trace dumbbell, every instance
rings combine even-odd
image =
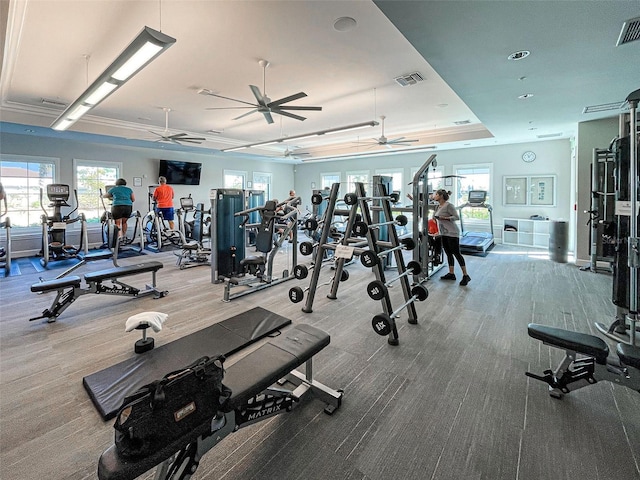
[[[296,279],[303,279],[307,278],[309,271],[315,267],[316,266],[312,264],[309,268],[304,265],[296,265],[293,270],[293,274]]]
[[[391,333],[394,323],[394,319],[400,312],[404,308],[416,301],[425,301],[428,297],[428,289],[422,285],[416,285],[411,289],[412,297],[390,314],[381,313],[373,317],[372,322],[372,327],[376,333],[382,336],[386,336]]]
[[[328,199],[328,197],[324,197],[319,193],[315,193],[317,194],[313,194],[311,198],[311,201],[313,205],[319,205],[324,201],[322,200]]]
[[[309,230],[313,231],[317,229],[319,224],[318,220],[314,218],[310,218],[305,220],[303,226],[305,230]]]
[[[407,265],[405,272],[390,280],[385,283],[379,280],[375,280],[369,283],[367,287],[367,292],[370,298],[374,300],[380,300],[384,298],[388,295],[388,287],[400,279],[410,275],[418,275],[421,273],[422,269],[418,261],[410,261]]]
[[[384,256],[393,251],[401,249],[409,250],[413,250],[416,246],[415,241],[411,238],[404,238],[400,240],[400,245],[383,251],[379,253],[371,252],[373,251],[368,250],[364,252],[360,255],[360,259],[363,266],[370,268],[378,264],[380,258]]]
[[[388,196],[368,197],[359,197],[363,200],[389,200],[394,203],[397,203],[399,200],[399,194],[395,192]],[[344,202],[348,205],[355,205],[358,200],[357,194],[353,193],[347,193],[344,197]]]
[[[314,243],[307,241],[305,241],[300,243],[299,250],[302,255],[307,256],[312,254],[314,249],[314,248],[318,246],[318,243]]]
[[[304,292],[308,291],[310,288],[309,286],[304,288],[304,289],[298,286],[291,288],[288,293],[290,301],[294,303],[300,303],[304,298]],[[349,279],[349,272],[346,270],[342,270],[340,281],[345,281]],[[335,276],[327,282],[321,284],[317,286],[329,285],[334,280]]]
[[[388,225],[392,225],[405,226],[408,222],[408,218],[404,215],[399,215],[395,217],[395,219],[390,221],[372,224],[368,225],[364,222],[356,222],[353,228],[353,232],[355,236],[363,236],[367,234],[368,229],[372,229],[377,228],[381,226]]]

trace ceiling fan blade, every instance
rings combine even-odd
[[[266,119],[268,124],[273,124],[274,122],[271,112],[267,111],[262,111],[261,113],[263,114],[265,119]]]
[[[206,139],[192,138],[182,138],[180,139],[174,139],[179,143],[185,143],[200,144]]]
[[[211,96],[228,100],[246,104],[248,105],[255,106],[255,104],[241,100],[236,99],[209,92],[204,93],[209,96]]]
[[[255,107],[254,109],[237,117],[236,117],[232,120],[237,120],[254,113],[258,111],[257,107],[256,109]]]
[[[249,85],[249,86],[255,97],[258,102],[259,105],[263,106],[267,106],[266,101],[265,103],[265,98],[262,94],[257,86],[253,85]]]
[[[244,109],[255,108],[258,106],[254,105],[252,105],[250,106],[227,107],[215,107],[205,108],[205,110],[218,110],[237,109]]]
[[[299,93],[291,95],[287,97],[282,98],[278,100],[273,101],[268,104],[269,107],[276,107],[281,105],[307,96],[307,94],[303,92],[299,92]]]
[[[149,130],[148,131],[148,132],[158,136],[161,137],[163,137],[163,135],[153,131]]]
[[[413,139],[401,140],[405,137],[401,137],[401,138],[390,140],[386,143],[393,144],[409,144],[415,142],[419,142],[419,139]]]
[[[189,134],[183,132],[181,133],[180,133],[169,135],[170,138],[176,138],[183,137],[188,135]]]
[[[274,109],[273,108],[272,113],[277,114],[291,118],[302,121],[306,120],[306,117],[304,117],[290,113],[287,112],[280,109]]]
[[[321,111],[323,107],[311,106],[283,106],[279,107],[276,107],[280,110],[295,110],[314,111]]]

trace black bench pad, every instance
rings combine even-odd
[[[640,369],[640,347],[626,344],[620,342],[617,346],[617,353],[619,357],[625,365],[631,366]]]
[[[270,340],[258,349],[229,367],[224,382],[232,391],[232,395],[227,403],[225,411],[230,411],[245,403],[253,396],[265,389],[316,354],[330,343],[330,337],[327,333],[312,326],[304,324],[300,324],[291,329],[282,332],[280,336]],[[241,372],[241,374],[230,374],[233,372]]]
[[[105,280],[148,272],[155,272],[164,267],[163,264],[157,261],[148,262],[102,270],[94,272],[86,273],[84,276],[86,282],[99,282]]]
[[[137,355],[112,366],[83,378],[83,384],[95,406],[104,420],[114,417],[127,394],[153,381],[163,377],[168,372],[182,368],[201,356],[212,356],[218,354],[230,355],[292,322],[288,319],[259,307],[247,311],[142,354]]]
[[[591,335],[532,323],[528,325],[528,332],[531,337],[542,341],[547,344],[584,354],[595,358],[596,362],[604,365],[609,354],[609,347],[601,338]]]
[[[31,285],[31,292],[44,292],[52,290],[55,290],[67,287],[79,287],[81,283],[81,278],[78,276],[70,276],[66,277],[63,277],[59,279],[54,279],[41,282]]]
[[[310,325],[300,324],[286,331],[279,336],[269,341],[237,362],[226,368],[224,383],[232,390],[232,396],[227,405],[226,412],[242,405],[252,397],[259,394],[265,389],[306,361],[329,344],[330,338],[328,334]],[[98,466],[98,480],[129,480],[137,477],[148,471],[168,458],[177,451],[209,430],[209,421],[149,457],[133,460],[127,460],[120,457],[113,444],[101,455]]]

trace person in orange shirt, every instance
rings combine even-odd
[[[156,211],[162,213],[163,218],[169,222],[169,226],[171,230],[174,230],[174,206],[173,208],[174,191],[172,187],[168,185],[166,177],[160,175],[159,180],[159,186],[154,191],[153,198],[156,203]]]

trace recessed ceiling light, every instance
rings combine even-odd
[[[512,53],[508,56],[508,60],[519,60],[525,58],[530,55],[530,51],[524,50],[520,50],[522,51],[517,51]]]
[[[349,31],[353,29],[358,25],[355,19],[351,17],[340,17],[335,21],[333,26],[336,31],[344,32]]]
[[[534,96],[535,95],[531,93],[528,93],[518,96],[519,99],[526,99],[530,98]]]
[[[438,104],[437,107],[442,108],[448,107],[448,104],[446,103],[440,103],[442,104]]]

